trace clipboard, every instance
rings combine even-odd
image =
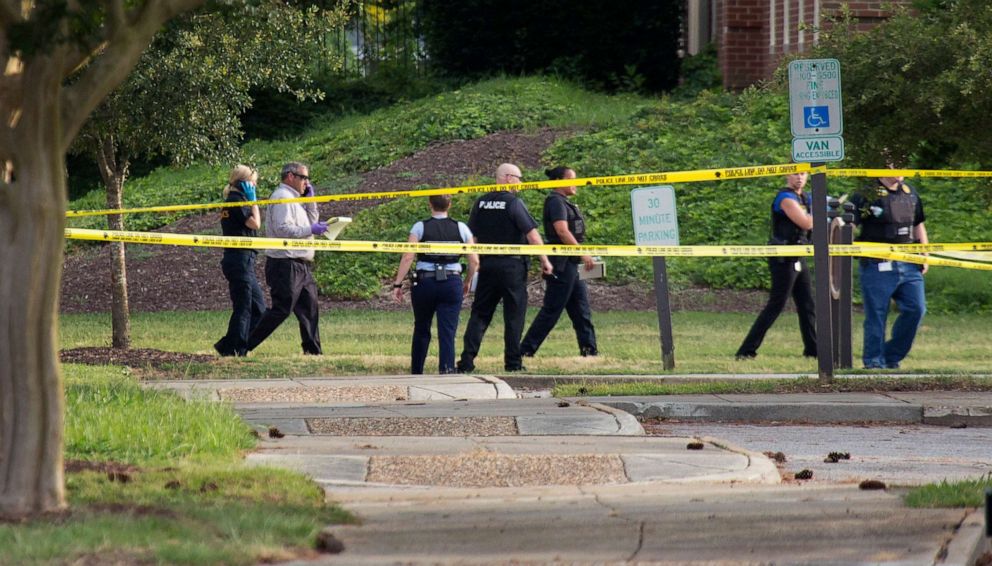
[[[328,227],[327,231],[322,235],[329,240],[335,240],[346,226],[352,222],[352,219],[348,217],[332,217],[325,221]]]
[[[589,270],[586,270],[584,265],[580,263],[578,266],[578,274],[579,280],[585,280],[603,278],[606,274],[606,264],[601,261],[593,261],[593,269]]]

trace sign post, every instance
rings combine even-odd
[[[820,167],[827,161],[837,161],[844,158],[842,100],[840,66],[836,59],[807,59],[792,61],[789,65],[790,119],[793,136],[793,160],[799,162],[808,162]],[[814,262],[816,277],[816,298],[815,305],[819,378],[824,381],[833,380],[834,366],[831,296],[829,270],[829,227],[826,174],[818,173],[812,176],[812,199]]]
[[[678,246],[679,242],[674,190],[673,186],[658,186],[631,190],[632,214],[636,245]],[[653,262],[654,282],[663,364],[664,370],[672,370],[675,366],[674,347],[666,259],[658,256],[652,258]]]

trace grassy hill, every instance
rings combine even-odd
[[[280,164],[294,158],[310,163],[313,176],[335,191],[346,192],[358,185],[357,175],[413,153],[434,142],[478,138],[497,131],[547,127],[566,128],[574,134],[563,137],[548,150],[544,159],[547,165],[569,164],[582,176],[786,163],[791,155],[787,99],[780,94],[752,90],[741,95],[705,93],[690,101],[595,94],[547,77],[493,80],[366,114],[316,122],[308,132],[287,141],[252,142],[243,146],[244,159],[260,168],[262,187],[274,185]],[[762,244],[768,239],[768,203],[783,180],[770,178],[675,186],[682,244]],[[925,201],[931,241],[992,241],[992,183],[977,180],[911,179]],[[201,165],[184,170],[160,169],[129,182],[125,190],[125,206],[216,201],[230,165]],[[392,275],[398,258],[390,255],[318,254],[318,280],[323,293],[360,298],[378,292],[380,280]],[[589,243],[633,244],[629,187],[582,188],[576,200],[589,220]],[[763,259],[674,259],[669,262],[673,284],[737,288],[761,288],[768,285]],[[937,267],[927,276],[932,310],[992,310],[992,274]],[[423,215],[424,202],[402,198],[359,213],[345,233],[345,239],[405,240],[409,226]],[[646,259],[610,259],[612,281],[650,280],[650,262]],[[150,229],[172,221],[168,215],[135,215],[127,219],[129,229]],[[830,192],[837,195],[856,189],[865,179],[830,179]],[[100,208],[104,196],[97,190],[69,204],[71,208]],[[539,215],[543,194],[533,191],[523,193],[534,215]],[[471,196],[455,199],[454,216],[466,218]],[[102,226],[102,219],[75,219],[73,226]],[[471,182],[485,182],[490,172],[482,170]],[[528,179],[542,179],[539,171],[523,171]],[[846,166],[875,166],[879,163],[842,163]]]

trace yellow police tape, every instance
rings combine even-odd
[[[501,190],[524,190],[547,189],[576,185],[591,186],[611,186],[734,180],[782,175],[804,172],[812,174],[825,173],[829,176],[848,177],[876,177],[899,176],[982,178],[992,177],[992,171],[889,169],[828,169],[824,166],[813,167],[806,163],[713,169],[622,175],[519,183],[515,185],[500,185],[494,184],[430,189],[327,195],[289,199],[270,199],[254,201],[259,205],[294,203],[350,201],[361,201],[405,197],[426,197],[443,194],[465,194],[484,193]],[[70,210],[65,213],[68,218],[121,214],[160,212],[174,212],[244,206],[243,202],[224,202],[115,209]]]
[[[896,169],[856,169],[852,168],[836,169],[826,169],[827,176],[846,177],[893,177],[897,176],[908,177],[937,177],[960,178],[987,178],[992,177],[992,171],[945,170]]]
[[[687,246],[572,245],[515,245],[387,242],[308,239],[256,238],[82,229],[66,228],[65,238],[73,239],[138,244],[257,249],[307,249],[344,252],[463,254],[470,253],[486,255],[552,255],[573,256],[592,255],[606,257],[793,257],[813,255],[813,245],[777,246],[719,246],[709,245]],[[992,271],[992,264],[933,257],[925,258],[914,253],[954,251],[992,251],[992,242],[979,243],[890,245],[882,244],[830,245],[830,255],[851,256],[864,256]]]
[[[681,183],[730,180],[783,175],[802,172],[821,171],[806,163],[759,166],[610,176],[519,183],[514,185],[496,184],[414,190],[326,195],[288,199],[257,200],[255,204],[262,205],[292,203],[314,203],[344,201],[360,201],[404,197],[428,197],[432,195],[486,193],[494,191],[547,189],[576,185],[597,186],[638,185],[664,183]],[[67,211],[66,216],[70,218],[116,214],[127,214],[145,212],[171,212],[244,206],[244,202],[227,202],[131,208],[127,209],[73,210]]]

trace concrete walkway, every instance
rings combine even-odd
[[[328,497],[358,515],[360,526],[329,526],[325,534],[343,543],[345,552],[316,561],[328,564],[507,564],[711,563],[969,565],[985,543],[979,514],[959,509],[906,509],[898,491],[861,491],[855,485],[784,483],[770,459],[717,438],[647,436],[633,415],[693,420],[922,423],[980,426],[992,415],[992,394],[879,394],[713,395],[586,399],[517,398],[506,382],[494,376],[463,376],[187,381],[149,384],[187,396],[229,402],[262,437],[258,449],[247,457],[250,464],[286,467],[308,474],[324,487]]]
[[[965,565],[977,543],[974,515],[962,509],[922,510],[903,507],[899,494],[861,491],[851,485],[816,488],[789,486],[745,486],[726,484],[611,486],[485,490],[470,494],[438,489],[428,492],[330,492],[362,519],[363,525],[330,527],[326,531],[344,544],[344,553],[316,562],[322,564],[706,564],[735,565],[747,564],[896,565],[904,566]]]

